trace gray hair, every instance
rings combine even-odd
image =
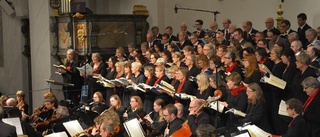
[[[301,85],[303,86],[315,88],[315,89],[320,88],[320,82],[315,78],[310,76],[306,78],[302,81]]]
[[[107,122],[102,123],[102,126],[101,124],[103,131],[100,132],[108,131],[109,133],[114,131],[114,124],[109,121]]]
[[[77,52],[73,49],[69,49],[68,48],[67,53],[72,53],[74,56],[76,53]]]
[[[92,53],[92,57],[93,56],[97,57],[98,61],[102,61],[102,57],[100,53]]]
[[[309,28],[311,29],[305,30],[307,31],[304,33],[312,34],[310,35],[317,36],[317,33],[315,29]]]
[[[16,100],[13,98],[9,98],[8,100],[7,98],[6,104],[9,106],[16,106],[17,104],[16,105]]]
[[[300,54],[296,56],[296,60],[301,63],[306,65],[310,65],[311,63],[311,58],[307,53],[303,52],[300,53]]]
[[[296,42],[298,47],[300,47],[300,50],[303,46],[303,45],[301,41],[299,40],[295,40],[292,42]]]
[[[56,111],[56,113],[62,114],[61,115],[62,117],[66,117],[69,116],[69,112],[67,107],[61,106],[59,106]]]
[[[298,33],[294,32],[291,33],[287,35],[289,36],[287,37],[291,36],[295,37],[293,38],[297,40],[299,39],[299,37]]]

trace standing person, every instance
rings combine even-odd
[[[198,90],[195,94],[198,99],[202,99],[207,100],[207,99],[209,96],[213,96],[213,91],[214,91],[210,85],[209,82],[209,78],[203,73],[201,73],[196,76],[198,88]]]
[[[88,73],[87,75],[80,73],[80,75],[86,77],[84,78],[88,78],[88,97],[91,97],[94,92],[97,91],[105,91],[105,88],[101,85],[96,82],[98,80],[92,77],[95,76],[105,76],[107,73],[107,66],[105,62],[103,62],[101,55],[98,53],[93,53],[92,56],[92,63],[90,64],[92,67],[93,68],[93,72]]]
[[[133,62],[131,66],[131,70],[133,75],[132,76],[130,80],[128,80],[129,82],[129,84],[134,85],[138,85],[140,83],[145,83],[146,80],[143,74],[141,73],[142,65],[140,62]],[[144,100],[143,98],[143,94],[136,90],[132,90],[134,91],[131,91],[131,96],[133,96],[140,95],[138,96]]]
[[[125,63],[123,62],[118,62],[114,64],[116,65],[115,66],[116,74],[115,79],[123,78],[125,77],[124,66]],[[117,95],[122,99],[124,92],[124,87],[122,86],[116,86],[115,89]]]
[[[247,88],[246,92],[248,99],[248,104],[246,112],[246,116],[242,119],[241,118],[241,122],[246,123],[250,122],[263,130],[267,132],[271,132],[271,128],[268,122],[266,106],[265,101],[263,96],[263,92],[259,85],[256,83],[250,83]]]
[[[115,66],[117,62],[117,58],[115,57],[110,57],[107,62],[108,66],[107,71],[107,75],[105,77],[106,79],[111,80],[115,79],[117,74],[116,68]],[[105,99],[108,100],[109,100],[110,96],[114,95],[112,94],[117,94],[114,92],[116,92],[115,88],[107,87],[106,88],[105,93],[102,92]],[[106,105],[109,106],[109,102],[107,100]]]
[[[69,49],[67,52],[67,61],[65,65],[66,67],[66,69],[59,69],[59,71],[61,74],[63,78],[63,82],[66,83],[74,84],[74,86],[72,87],[63,86],[64,93],[65,99],[70,99],[74,106],[76,106],[79,104],[82,85],[84,84],[84,80],[83,77],[80,76],[80,72],[79,71],[76,67],[80,67],[81,65],[80,61],[78,59],[76,51],[72,49]],[[66,98],[67,97],[69,98]]]
[[[296,67],[295,61],[296,63],[296,61],[294,53],[292,49],[287,48],[287,49],[282,50],[281,60],[286,66],[286,67],[282,75],[282,78],[285,82],[286,80],[286,86],[282,95],[284,100],[287,100],[293,97],[292,89],[290,88],[293,81],[294,76],[293,74],[299,73],[299,71]]]
[[[318,80],[317,82],[317,79],[312,77],[308,77],[302,81],[301,85],[302,85],[305,92],[308,96],[308,98],[306,102],[304,103],[303,108],[303,115],[307,123],[307,136],[312,137],[319,137],[320,135],[320,117],[319,119],[320,111],[320,106],[319,108],[320,102],[320,93],[319,95],[320,89],[320,84]]]
[[[198,38],[204,38],[205,31],[202,29],[203,23],[203,21],[199,19],[195,21],[195,23],[196,31],[192,32],[196,34]]]
[[[131,94],[130,90],[124,87],[124,90],[122,100],[123,106],[127,107],[128,105],[129,107],[130,98],[130,94]],[[133,75],[131,69],[131,62],[125,62],[124,67],[124,76],[126,79],[130,79],[132,76]]]
[[[259,72],[257,60],[254,54],[247,54],[249,55],[245,55],[243,60],[245,71],[244,85],[247,86],[249,85],[247,84],[254,83],[258,83],[258,84],[260,83],[261,75],[260,70]]]
[[[305,120],[302,115],[303,111],[303,108],[302,103],[300,100],[293,98],[286,101],[287,111],[287,112],[291,118],[293,118],[289,125],[288,124],[288,129],[285,134],[281,135],[283,137],[312,137],[307,134],[307,125]]]
[[[148,113],[152,111],[152,107],[153,103],[154,100],[156,95],[153,91],[149,90],[146,90],[146,93],[144,93],[144,102],[143,107],[145,112]],[[157,79],[155,76],[155,71],[153,67],[151,66],[146,66],[144,69],[144,75],[146,78],[146,82],[144,83],[150,86],[154,86],[155,83]]]
[[[291,86],[293,93],[293,97],[298,99],[302,102],[304,102],[306,101],[308,97],[303,91],[303,87],[300,85],[304,79],[310,76],[315,77],[317,77],[317,70],[309,66],[311,62],[311,59],[309,55],[304,52],[303,52],[297,56],[296,57],[296,66],[300,71],[294,75],[293,81],[291,85]]]
[[[241,83],[242,79],[239,73],[233,72],[226,78],[227,82],[227,86],[230,92],[229,91],[228,96],[226,102],[221,102],[221,104],[227,108],[233,108],[242,112],[245,112],[247,108],[247,102],[246,87]],[[240,117],[233,114],[229,114],[228,112],[229,118],[227,121],[226,126],[231,132],[231,133],[236,130],[237,125],[239,124],[238,119],[239,121]]]
[[[297,21],[299,28],[298,26],[297,32],[299,36],[299,40],[302,42],[304,50],[305,49],[307,48],[307,44],[308,40],[307,41],[305,33],[306,31],[307,30],[311,28],[306,22],[307,20],[307,15],[305,13],[301,13],[297,15]]]
[[[158,65],[157,67],[156,65],[155,71],[155,75],[157,79],[154,84],[153,86],[157,86],[155,85],[160,84],[161,81],[163,81],[167,83],[170,83],[170,79],[165,75],[165,67],[162,65]],[[157,95],[159,96],[155,98],[160,98],[167,104],[172,102],[172,97],[167,94],[163,93],[159,95]]]

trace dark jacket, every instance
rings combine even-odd
[[[303,118],[303,116],[299,115],[294,119],[292,120],[286,133],[287,134],[282,135],[282,137],[312,137],[307,135],[307,127],[306,122]]]

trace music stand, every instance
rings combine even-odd
[[[67,83],[60,82],[53,80],[49,79],[45,79],[45,81],[49,84],[51,84],[61,86],[65,86],[66,88],[64,92],[66,92],[66,99],[68,99],[68,95],[67,90],[68,92],[68,87],[73,87],[74,85],[75,84]]]

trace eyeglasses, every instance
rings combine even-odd
[[[230,59],[230,57],[222,57],[225,59]]]
[[[167,115],[163,114],[164,117],[168,117],[169,115],[170,114]]]
[[[306,90],[310,87],[303,87],[304,90]]]

